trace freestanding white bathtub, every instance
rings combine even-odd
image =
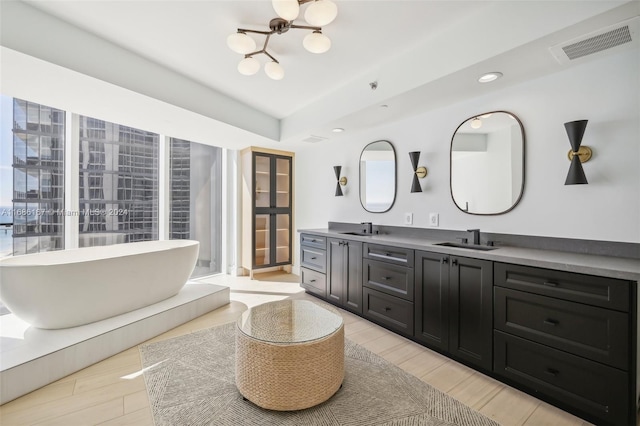
[[[196,264],[200,243],[191,239],[141,242],[38,253],[0,259],[0,299],[17,317],[38,328],[57,329],[79,326],[121,314],[153,304],[177,294],[187,281]]]

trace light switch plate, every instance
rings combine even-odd
[[[432,227],[438,227],[439,225],[439,214],[437,213],[430,213],[429,216],[429,225]]]
[[[412,225],[413,221],[413,214],[411,213],[405,213],[404,218],[404,224],[407,225]]]

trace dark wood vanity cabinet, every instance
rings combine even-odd
[[[535,395],[556,402],[559,406],[576,411],[598,424],[635,425],[636,391],[635,384],[636,366],[631,361],[636,350],[629,345],[637,331],[637,319],[630,309],[630,301],[634,300],[631,283],[627,281],[495,262],[494,339],[495,373],[530,391]]]
[[[307,291],[322,298],[326,298],[327,293],[326,286],[326,252],[327,238],[320,236],[301,234],[300,239],[300,252],[301,266],[300,270],[301,286]]]
[[[637,403],[640,398],[639,376],[638,299],[637,283],[631,281],[446,254],[301,233],[301,285],[308,292],[346,309],[515,387],[597,424],[637,425]]]
[[[445,352],[462,361],[490,371],[492,367],[492,313],[493,263],[489,261],[429,252],[417,251],[415,257],[416,280],[415,285],[415,339],[427,345]]]
[[[327,293],[326,297],[330,302],[354,312],[358,313],[362,313],[362,248],[363,244],[361,242],[351,241],[341,239],[329,238],[327,241]]]
[[[363,316],[396,332],[413,338],[414,328],[414,251],[409,249],[365,243],[362,265],[363,269]]]

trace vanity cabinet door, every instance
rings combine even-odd
[[[449,298],[450,320],[450,336],[449,349],[450,353],[459,358],[487,370],[492,370],[493,330],[493,299],[492,295],[493,285],[493,263],[489,261],[462,257],[450,257],[450,279]]]
[[[362,243],[358,242],[329,238],[327,246],[327,299],[333,303],[357,313],[362,313]]]
[[[492,320],[493,316],[492,307],[492,262],[483,260],[451,256],[444,254],[417,251],[415,256],[416,268],[415,302],[416,304],[414,337],[420,342],[448,353],[459,359],[487,370],[492,370]]]
[[[415,332],[414,337],[421,342],[444,351],[448,351],[449,345],[449,311],[448,307],[449,301],[449,256],[444,254],[416,251],[415,258],[415,274],[416,278],[415,291]]]

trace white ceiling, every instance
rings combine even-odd
[[[285,68],[285,79],[272,81],[261,71],[253,76],[241,76],[235,68],[241,57],[226,46],[226,37],[240,27],[268,31],[268,21],[276,16],[269,1],[153,0],[116,1],[86,0],[24,0],[30,5],[159,64],[267,114],[281,120],[281,138],[299,141],[312,134],[331,138],[330,128],[338,126],[351,130],[380,120],[380,104],[389,104],[387,119],[391,120],[425,108],[563,69],[549,54],[550,43],[561,42],[638,13],[638,1],[505,1],[443,1],[421,0],[404,1],[334,0],[339,9],[337,19],[322,30],[332,41],[331,51],[320,55],[309,53],[301,45],[307,30],[292,30],[282,35],[273,35],[268,50]],[[494,70],[504,71],[506,77],[482,88],[476,81],[479,73]],[[368,82],[379,81],[379,88],[373,93]],[[617,14],[613,9],[626,3],[625,10]],[[528,54],[538,58],[535,63],[526,60]],[[255,38],[260,47],[263,38]],[[261,63],[268,58],[261,54]]]

